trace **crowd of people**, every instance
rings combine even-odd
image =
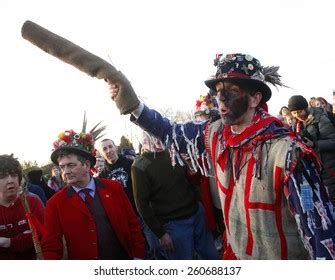
[[[287,105],[282,107],[277,117],[267,113],[267,102],[273,95],[268,83],[282,87],[277,67],[263,67],[257,59],[250,55],[240,54],[216,55],[214,62],[216,73],[205,82],[210,92],[196,100],[194,119],[184,123],[173,122],[139,101],[128,80],[108,80],[110,96],[122,112],[130,112],[132,121],[144,130],[138,155],[132,148],[124,148],[120,154],[113,139],[102,139],[103,129],[94,128],[90,132],[67,130],[61,133],[53,144],[51,177],[46,183],[40,169],[31,170],[24,178],[20,162],[11,154],[0,156],[0,259],[194,259],[335,259],[335,123],[331,105],[323,97],[313,98],[308,101],[301,95],[290,96]]]

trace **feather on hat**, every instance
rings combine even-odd
[[[86,158],[91,162],[92,166],[94,166],[96,162],[96,151],[94,147],[95,141],[104,136],[104,134],[100,135],[106,128],[106,126],[98,127],[101,123],[96,124],[87,134],[86,130],[87,124],[86,112],[85,111],[83,121],[82,132],[78,133],[71,129],[60,133],[57,140],[53,142],[53,151],[51,157],[52,162],[58,165],[58,156],[63,152],[69,152],[80,155]]]

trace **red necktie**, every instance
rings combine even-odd
[[[84,195],[84,201],[87,206],[90,210],[92,210],[93,204],[93,198],[90,194],[90,189],[83,189],[79,192],[82,192]]]

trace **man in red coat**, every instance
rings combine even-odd
[[[126,195],[118,182],[106,179],[92,178],[90,170],[95,164],[94,133],[76,133],[71,130],[60,134],[58,140],[54,142],[54,150],[51,156],[51,160],[60,167],[66,187],[59,191],[48,201],[45,211],[45,233],[42,239],[42,248],[45,259],[61,259],[63,255],[63,235],[66,242],[68,259],[144,259],[144,241],[139,222]]]

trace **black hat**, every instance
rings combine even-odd
[[[210,89],[215,90],[215,85],[220,81],[228,81],[237,83],[247,81],[254,86],[257,86],[263,95],[263,101],[266,102],[271,98],[271,90],[266,83],[266,81],[276,86],[277,85],[283,86],[280,80],[280,76],[277,72],[279,68],[274,66],[270,67],[263,67],[257,59],[250,55],[238,53],[236,54],[228,54],[225,56],[221,54],[217,55],[214,61],[214,65],[217,69],[216,75],[205,81],[205,83]]]
[[[288,102],[288,108],[291,112],[294,111],[302,110],[307,108],[308,107],[308,103],[306,99],[303,96],[299,95],[293,95],[295,96],[291,96]]]
[[[51,159],[53,163],[58,164],[58,158],[60,154],[65,153],[73,154],[81,156],[90,161],[92,166],[94,166],[96,162],[94,144],[94,142],[90,143],[87,142],[77,146],[71,146],[73,143],[73,141],[70,142],[65,144],[66,146],[59,147],[54,150],[51,155]],[[58,144],[56,140],[54,143],[54,148]],[[61,138],[58,142],[59,142],[63,141],[62,140]],[[77,135],[81,135],[79,134],[74,134]],[[74,145],[78,144],[76,143],[74,144]],[[87,149],[91,148],[91,150]],[[67,133],[68,131],[64,132]]]
[[[31,182],[40,182],[43,175],[43,170],[40,168],[35,166],[33,167],[32,167],[27,170],[26,169],[28,181]]]

